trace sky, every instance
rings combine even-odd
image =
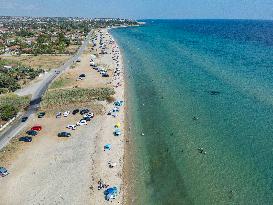
[[[0,0],[0,15],[17,16],[67,16],[90,17],[112,17],[136,19],[269,19],[273,20],[273,0]]]

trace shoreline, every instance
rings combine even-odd
[[[130,175],[130,170],[132,170],[132,163],[129,163],[132,161],[133,153],[133,149],[132,142],[130,137],[131,133],[130,130],[130,126],[131,122],[130,117],[128,102],[128,97],[129,99],[128,92],[129,80],[125,66],[123,52],[122,52],[118,43],[111,33],[111,29],[112,30],[120,28],[128,28],[129,26],[125,27],[125,26],[121,27],[113,27],[109,29],[107,29],[112,38],[118,46],[119,48],[123,71],[123,79],[124,85],[123,83],[125,105],[124,106],[124,148],[123,155],[122,182],[123,186],[122,204],[127,205],[131,205],[130,199],[132,198],[131,195],[132,194],[131,189],[132,189],[134,185],[132,182],[132,175]],[[140,26],[142,25],[138,25],[136,26]]]
[[[128,176],[129,164],[127,160],[128,160],[130,143],[129,136],[130,131],[129,130],[129,119],[128,100],[128,80],[126,77],[126,73],[124,61],[124,56],[117,41],[111,33],[111,30],[121,28],[126,28],[129,26],[125,26],[121,27],[113,27],[107,30],[109,34],[119,48],[121,66],[123,75],[122,76],[123,86],[122,88],[124,92],[124,98],[125,104],[123,108],[124,110],[124,117],[123,115],[124,123],[124,147],[122,159],[123,159],[122,174],[122,197],[121,195],[122,200],[122,204],[127,204],[129,199],[128,191],[126,191],[130,183],[129,182],[130,180]]]
[[[128,92],[128,78],[126,78],[126,74],[124,62],[123,60],[124,81],[124,96],[126,104],[125,103],[124,110],[124,135],[125,133],[124,140],[124,146],[123,163],[123,167],[122,171],[123,175],[122,177],[123,185],[123,190],[124,188],[122,199],[123,197],[123,203],[124,205],[128,204],[129,205],[130,195],[130,189],[131,179],[129,175],[130,165],[129,161],[131,154],[130,150],[131,146],[130,135],[130,121],[128,104],[128,97],[129,99]],[[120,50],[122,58],[124,60],[122,52]]]

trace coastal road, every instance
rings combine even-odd
[[[87,35],[87,36],[85,40],[75,55],[72,57],[65,63],[61,66],[57,68],[50,71],[45,77],[39,85],[34,91],[32,95],[31,101],[27,111],[26,112],[23,116],[28,118],[27,122],[21,122],[21,118],[17,120],[0,133],[0,150],[7,145],[12,138],[18,134],[26,127],[28,123],[35,114],[39,108],[42,97],[53,80],[60,75],[64,71],[68,69],[80,56],[83,52],[88,44],[89,40],[90,40],[91,32]]]

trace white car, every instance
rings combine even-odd
[[[78,126],[87,125],[87,121],[82,119],[81,121],[80,119],[79,123],[78,121],[76,125]]]
[[[119,112],[119,108],[118,107],[114,107],[112,111],[113,112]]]
[[[76,81],[79,81],[84,80],[82,79],[84,78],[80,77],[76,79],[78,80]]]
[[[90,117],[88,118],[93,118],[94,117],[94,113],[88,113],[84,115],[83,118]]]
[[[66,128],[73,130],[77,129],[76,128],[76,125],[68,125]]]
[[[69,117],[68,116],[70,113],[70,111],[67,111],[63,113],[64,118],[65,117]]]
[[[60,112],[56,113],[56,118],[60,118],[62,114],[63,113]]]

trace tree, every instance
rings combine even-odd
[[[17,81],[17,80],[13,78],[5,73],[0,73],[0,87],[3,88],[7,88],[12,91],[14,91],[20,88],[20,86]]]

